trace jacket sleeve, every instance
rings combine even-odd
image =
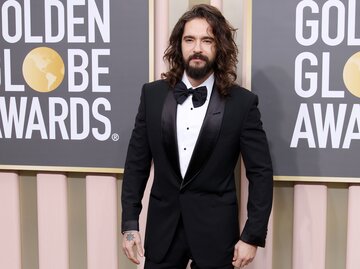
[[[146,85],[143,85],[138,112],[135,121],[135,125],[129,143],[124,172],[121,198],[122,206],[122,232],[133,230],[139,230],[138,218],[142,208],[141,202],[146,185],[149,176],[151,165],[152,156],[148,140],[146,121],[145,89]]]
[[[269,217],[271,212],[273,195],[273,173],[271,159],[266,135],[263,129],[258,108],[258,97],[253,94],[253,99],[250,105],[247,116],[244,121],[240,142],[241,155],[245,165],[246,173],[249,183],[249,194],[247,206],[248,216],[245,226],[241,234],[241,240],[250,244],[264,247]]]

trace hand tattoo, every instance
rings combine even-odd
[[[126,235],[126,239],[127,241],[131,241],[134,240],[135,237],[133,233],[127,233]]]

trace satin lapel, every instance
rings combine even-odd
[[[221,97],[215,86],[212,91],[212,94],[205,118],[201,129],[186,173],[183,181],[181,185],[181,189],[191,182],[201,170],[206,163],[212,152],[215,146],[218,139],[219,134],[221,127],[223,117],[225,105],[225,98]]]
[[[163,145],[169,161],[173,168],[173,169],[180,179],[182,178],[179,166],[178,147],[177,141],[176,126],[176,118],[177,104],[172,91],[169,90],[163,107],[162,114],[161,130]]]

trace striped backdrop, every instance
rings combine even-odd
[[[119,232],[121,209],[119,205],[122,181],[120,175],[106,175],[75,173],[61,173],[2,171],[0,175],[0,269],[129,269],[137,267],[126,260],[121,250],[121,236]],[[360,184],[332,183],[276,182],[274,192],[274,206],[270,222],[266,248],[258,250],[257,256],[253,263],[245,268],[251,269],[360,269],[360,256],[357,249],[357,244],[360,240]],[[167,43],[169,32],[181,14],[190,6],[197,3],[210,3],[220,8],[235,27],[239,28],[238,43],[241,49],[245,52],[240,60],[243,65],[239,67],[240,83],[246,86],[249,74],[244,71],[249,63],[249,57],[246,53],[246,48],[250,41],[245,38],[249,24],[244,15],[252,1],[227,0],[207,1],[149,0],[153,13],[150,20],[151,79],[157,79],[166,68],[162,56]],[[242,165],[237,168],[239,181],[239,195],[241,204],[240,221],[242,226],[246,216],[247,183]],[[151,180],[151,176],[144,199],[144,208],[141,220],[143,233],[146,216],[146,207]]]

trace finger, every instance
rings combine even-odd
[[[127,247],[125,242],[123,242],[122,247],[123,253],[127,256],[128,256]]]
[[[236,267],[241,267],[242,263],[243,263],[243,259],[239,258],[233,261],[233,265]]]
[[[249,258],[245,257],[240,259],[241,261],[241,265],[244,266],[245,266],[252,262],[253,258]]]
[[[236,245],[234,248],[234,252],[233,261],[237,260],[238,256],[238,250]]]
[[[138,261],[136,256],[133,250],[135,242],[131,241],[130,242],[126,242],[123,244],[123,248],[124,252],[128,259],[132,261],[134,263],[139,264],[139,261]]]
[[[127,258],[130,259],[130,255],[127,250],[128,249],[124,248],[123,251]]]
[[[130,255],[127,249],[126,248],[125,253],[128,259],[130,259]]]
[[[241,264],[240,261],[233,261],[232,264],[234,267],[241,268]]]
[[[137,241],[139,242],[136,242],[137,253],[142,257],[144,256],[144,250],[142,246],[141,241]]]
[[[122,246],[123,253],[128,257],[126,258],[130,258],[130,253],[129,255],[128,249],[129,247],[127,242],[125,241],[123,241]]]
[[[128,257],[131,261],[137,264],[139,264],[140,263],[136,256],[134,250],[133,252],[133,247],[131,246],[132,247],[127,247]]]

